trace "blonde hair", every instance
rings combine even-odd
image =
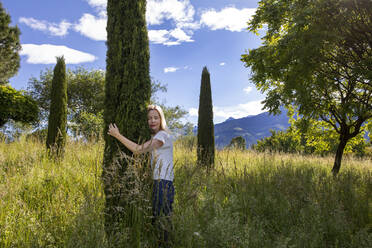
[[[148,105],[147,107],[147,111],[155,110],[159,113],[161,121],[160,124],[160,130],[168,131],[168,129],[165,118],[163,111],[160,106],[156,105]]]

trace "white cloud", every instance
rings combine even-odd
[[[147,3],[146,19],[149,26],[164,24],[165,21],[172,21],[171,26],[175,26],[175,28],[168,30],[149,30],[149,37],[150,41],[156,44],[161,44],[169,46],[179,45],[184,42],[193,42],[192,36],[193,34],[193,30],[200,28],[200,24],[194,21],[194,17],[195,11],[192,5],[189,0],[148,0]]]
[[[25,24],[33,29],[44,31],[47,30],[47,25],[45,21],[43,21],[37,20],[33,18],[29,18],[21,17],[20,19],[19,17],[19,22]]]
[[[247,94],[251,92],[253,88],[250,86],[247,87],[243,89],[245,93],[246,91]]]
[[[193,21],[193,17],[195,13],[194,7],[191,4],[189,0],[148,0],[147,5],[146,18],[149,25],[155,25],[162,24],[166,20],[172,20],[176,23],[189,23]]]
[[[184,31],[179,28],[177,28],[173,30],[169,33],[173,38],[177,39],[178,42],[193,42],[193,39],[192,41],[191,36],[187,35]]]
[[[74,29],[79,32],[83,35],[94,40],[100,41],[104,41],[107,39],[107,35],[106,28],[107,18],[106,14],[103,10],[101,13],[100,11],[99,17],[94,16],[90,14],[86,13],[80,18],[79,23],[80,24],[75,25]]]
[[[198,116],[198,109],[196,108],[190,108],[189,111],[189,115],[192,116]]]
[[[49,30],[51,34],[58,36],[64,36],[68,33],[68,29],[70,28],[72,24],[65,21],[63,21],[58,25],[53,25],[49,26]]]
[[[88,4],[93,7],[106,8],[107,4],[107,0],[87,0]]]
[[[222,62],[218,65],[223,66],[227,63],[223,62]]]
[[[33,18],[29,18],[21,17],[19,20],[19,22],[24,24],[34,29],[46,32],[54,36],[65,36],[72,25],[72,24],[64,20],[63,20],[58,24],[49,22],[42,20],[38,20]]]
[[[251,8],[237,9],[233,7],[227,7],[218,12],[213,9],[206,11],[201,15],[200,23],[207,26],[213,30],[221,29],[225,29],[231,31],[235,31],[239,32],[245,30],[247,27],[247,22],[250,21],[256,10],[255,8]]]
[[[181,43],[178,41],[168,41],[162,44],[168,46],[180,45]]]
[[[181,23],[177,23],[176,25],[178,28],[182,28],[190,30],[190,31],[193,30],[199,29],[201,25],[199,24],[201,23],[194,22],[190,23],[186,23],[180,22]]]
[[[161,44],[167,42],[169,39],[169,31],[165,30],[149,30],[148,32],[149,40],[154,43],[157,44]]]
[[[147,9],[146,16],[148,25],[156,25],[164,23],[164,21],[172,21],[171,26],[175,27],[168,30],[161,29],[159,30],[148,30],[149,41],[156,44],[161,44],[169,46],[179,45],[184,42],[193,42],[192,36],[193,34],[193,30],[200,28],[200,24],[193,21],[194,17],[195,11],[189,0],[147,0]],[[19,21],[35,29],[51,33],[51,34],[61,36],[67,34],[69,29],[72,28],[82,35],[94,40],[101,41],[107,41],[107,35],[106,29],[107,21],[107,14],[105,9],[107,4],[107,0],[86,0],[89,5],[95,8],[98,14],[84,13],[77,23],[74,24],[63,21],[59,24],[50,23],[46,21],[41,21],[31,18],[21,18]]]
[[[227,118],[231,117],[236,118],[241,118],[245,117],[249,115],[256,115],[265,112],[261,109],[263,108],[263,104],[261,103],[262,99],[258,101],[253,101],[242,104],[239,104],[235,106],[216,107],[215,106],[213,110],[216,117],[220,117]]]
[[[169,46],[182,44],[180,43],[185,42],[194,42],[191,38],[191,36],[187,35],[184,31],[178,28],[176,28],[176,29],[168,31],[163,29],[159,30],[149,30],[148,32],[149,40],[154,43],[157,44],[161,44]]]
[[[213,109],[214,117],[217,118],[221,118],[226,119],[230,117],[237,118],[242,118],[251,115],[256,115],[266,111],[262,110],[263,106],[264,105],[260,102],[263,100],[258,100],[260,101],[253,101],[242,104],[240,104],[233,106],[226,106],[222,107],[214,106]],[[189,111],[189,115],[192,116],[198,116],[198,109],[194,108],[190,108]]]
[[[167,67],[165,68],[164,69],[164,73],[173,72],[177,71],[178,70],[180,69],[176,67]]]
[[[28,56],[26,62],[32,64],[52,64],[56,63],[56,56],[64,56],[66,64],[77,64],[85,62],[91,62],[97,59],[96,57],[88,53],[83,52],[63,46],[59,46],[55,45],[47,44],[38,45],[34,44],[22,44],[22,50],[20,51],[20,55]]]

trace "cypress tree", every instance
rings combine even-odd
[[[130,186],[120,184],[125,184],[125,180],[120,179],[125,173],[127,166],[127,161],[119,161],[120,166],[115,167],[113,162],[118,154],[118,151],[122,151],[128,155],[132,155],[130,151],[112,137],[107,134],[109,123],[116,123],[121,133],[130,139],[136,142],[140,142],[151,137],[147,123],[147,104],[149,103],[151,95],[151,82],[149,72],[149,45],[145,15],[146,11],[146,0],[108,0],[107,9],[108,20],[107,23],[107,47],[104,122],[105,124],[104,130],[105,148],[102,177],[104,184],[104,189],[106,197],[105,214],[105,228],[108,235],[115,233],[116,224],[122,222],[123,214],[133,211],[129,206],[122,192]],[[121,213],[119,209],[125,209]]]
[[[52,155],[56,155],[58,157],[62,157],[66,140],[67,113],[67,90],[66,69],[65,60],[63,56],[61,57],[57,57],[57,63],[54,69],[52,84],[51,95],[51,100],[48,123],[48,131],[46,145],[48,150],[50,150]]]
[[[207,67],[204,67],[202,73],[199,102],[198,119],[197,147],[197,156],[198,164],[210,168],[214,163],[215,144],[214,137],[213,111],[213,109],[211,92],[210,75]]]

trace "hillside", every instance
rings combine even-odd
[[[251,145],[256,143],[258,140],[271,135],[270,130],[285,130],[289,126],[288,121],[289,119],[286,114],[286,111],[282,111],[281,115],[271,115],[267,112],[262,113],[258,115],[241,118],[237,119],[231,118],[227,119],[226,121],[215,125],[215,142],[217,148],[221,148],[229,144],[232,138],[237,136],[241,136],[245,138],[247,144],[247,148]]]

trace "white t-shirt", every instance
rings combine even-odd
[[[165,131],[161,130],[162,131],[157,132],[153,138],[162,142],[163,144],[161,147],[152,151],[152,164],[155,163],[153,174],[153,179],[156,180],[162,179],[166,180],[173,181],[174,177],[173,166],[173,141],[171,135]]]

